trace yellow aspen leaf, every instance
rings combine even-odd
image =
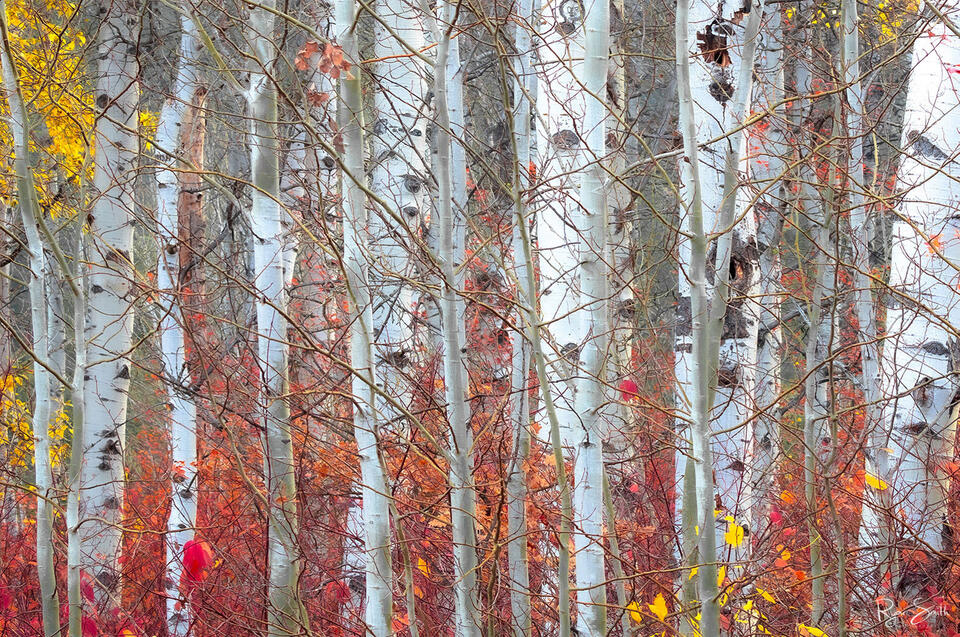
[[[638,602],[634,601],[629,603],[626,607],[632,620],[636,623],[640,624],[643,618],[640,605]]]
[[[718,568],[717,583],[718,586],[722,586],[724,581],[726,578],[726,566],[722,565]]]
[[[789,504],[794,504],[797,500],[796,496],[792,493],[785,490],[780,493],[780,498],[784,503]]]
[[[664,598],[662,594],[657,594],[652,604],[648,604],[648,607],[653,614],[662,622],[664,621],[669,612]]]
[[[427,564],[423,558],[418,558],[417,567],[424,575],[429,575],[429,569]]]
[[[691,579],[697,575],[698,571],[698,567],[693,567],[691,570],[690,574],[688,579]]]
[[[743,542],[745,535],[744,528],[735,522],[730,515],[728,517],[728,529],[724,536],[724,539],[727,544],[735,548],[740,546]]]
[[[802,624],[798,624],[798,630],[801,635],[812,637],[828,637],[826,633],[818,628]]]
[[[878,477],[870,473],[866,473],[864,476],[864,480],[867,485],[877,490],[884,490],[888,488],[887,483]]]
[[[777,603],[773,595],[767,591],[758,587],[756,590],[757,592],[762,598],[771,603]]]

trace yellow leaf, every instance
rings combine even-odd
[[[756,590],[757,592],[762,598],[771,603],[775,603],[776,601],[773,595],[767,591],[758,587]]]
[[[829,637],[826,633],[818,628],[802,624],[798,624],[798,629],[802,636],[803,635],[813,637]]]
[[[664,598],[662,594],[658,594],[652,604],[648,604],[648,607],[653,614],[662,622],[664,621],[669,612]]]
[[[726,565],[722,565],[718,568],[717,585],[722,586],[724,581],[726,578]]]
[[[641,612],[641,608],[639,603],[635,601],[628,603],[626,608],[629,612],[631,619],[636,623],[640,624],[643,618]]]
[[[870,473],[866,473],[864,477],[865,483],[869,486],[877,490],[884,490],[888,488],[887,483],[878,477]]]
[[[418,558],[417,568],[425,575],[429,575],[429,569],[427,564],[423,558]]]
[[[740,546],[743,542],[745,535],[744,528],[739,525],[731,519],[728,523],[728,529],[724,536],[724,539],[727,544],[735,548]]]

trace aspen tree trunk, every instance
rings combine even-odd
[[[366,206],[364,161],[363,114],[360,67],[355,65],[353,75],[341,77],[339,82],[338,125],[343,137],[342,170],[342,190],[344,206],[344,267],[350,298],[350,343],[353,372],[352,393],[354,397],[354,432],[360,457],[362,490],[362,519],[365,553],[365,622],[368,633],[374,637],[386,637],[392,632],[392,578],[389,507],[387,480],[380,458],[377,440],[376,383],[373,344],[374,333],[373,304],[370,284],[368,280],[367,242],[369,217]],[[356,0],[336,0],[335,11],[337,39],[347,60],[355,64],[359,59],[358,41],[354,30],[357,11]]]
[[[29,156],[30,125],[11,48],[7,23],[6,4],[0,0],[0,26],[2,30],[2,72],[9,110],[14,144],[17,196],[27,242],[26,246],[29,256],[29,284],[35,404],[33,409],[32,428],[34,440],[34,466],[37,495],[36,532],[36,560],[41,600],[43,634],[47,637],[58,635],[60,629],[59,608],[54,557],[53,527],[54,499],[49,435],[52,412],[51,405],[51,382],[48,325],[44,284],[47,273],[43,244],[38,228],[38,216],[42,213],[39,206]]]
[[[277,90],[272,75],[278,53],[273,39],[275,3],[269,1],[252,9],[250,15],[250,39],[254,60],[251,68],[248,104],[250,115],[250,160],[253,184],[251,217],[253,238],[259,359],[262,377],[261,397],[265,430],[266,480],[269,502],[269,605],[267,613],[268,635],[296,635],[304,633],[306,619],[298,596],[299,557],[296,486],[290,413],[285,398],[288,387],[288,357],[287,322],[283,314],[286,309],[283,212],[279,204],[279,159]]]
[[[747,461],[750,495],[748,522],[751,532],[763,537],[768,523],[775,469],[775,460],[780,450],[778,397],[780,392],[781,343],[780,316],[781,271],[779,246],[783,222],[785,191],[782,185],[790,151],[787,141],[788,119],[783,101],[785,94],[784,79],[783,30],[781,20],[782,7],[776,5],[765,7],[762,46],[758,59],[758,75],[761,80],[756,91],[757,110],[767,108],[770,112],[751,152],[750,171],[754,187],[761,190],[755,206],[758,273],[744,310],[751,314],[758,330],[756,370],[752,395],[757,418],[748,440]]]
[[[193,20],[188,16],[181,16],[180,54],[171,97],[163,104],[157,128],[158,147],[176,152],[177,156],[163,158],[157,176],[157,227],[160,246],[157,268],[157,282],[162,312],[159,323],[163,372],[167,387],[172,459],[171,508],[167,524],[166,547],[167,569],[166,577],[168,634],[172,637],[186,636],[191,626],[190,601],[182,596],[183,556],[184,545],[194,538],[197,510],[197,409],[190,387],[193,381],[186,358],[186,338],[184,333],[187,323],[182,303],[185,273],[181,271],[182,253],[190,250],[179,242],[188,235],[191,218],[188,202],[200,203],[195,194],[187,193],[178,169],[178,160],[202,159],[204,117],[201,113],[203,89],[199,86],[197,62],[200,44]],[[201,104],[195,103],[199,91]]]
[[[128,38],[139,29],[139,15],[128,2],[102,6],[98,42],[98,74],[95,101],[99,117],[96,122],[94,179],[95,203],[88,219],[91,240],[90,249],[89,292],[86,321],[87,371],[83,397],[86,424],[82,441],[85,459],[82,466],[80,513],[85,519],[81,527],[83,569],[93,576],[99,605],[113,607],[119,603],[124,475],[123,454],[131,369],[129,359],[133,322],[132,244],[134,203],[131,177],[138,148],[137,139],[139,91],[137,80],[140,68]]]
[[[464,282],[463,265],[466,234],[466,165],[464,144],[463,80],[458,37],[452,36],[456,26],[456,6],[444,1],[441,5],[440,25],[435,34],[439,45],[436,61],[434,94],[437,117],[439,256],[441,270],[441,320],[443,340],[443,367],[447,418],[451,429],[451,447],[449,477],[451,490],[450,499],[454,557],[455,632],[458,637],[479,637],[481,623],[478,590],[475,520],[476,516],[472,450],[473,444],[468,397],[468,378],[463,356],[466,352],[465,305],[460,293]]]
[[[609,0],[588,0],[585,7],[584,59],[579,76],[587,93],[583,123],[586,148],[585,164],[580,183],[581,230],[579,275],[583,318],[582,329],[585,340],[581,355],[581,368],[577,377],[576,408],[583,430],[575,456],[574,479],[574,510],[579,532],[575,533],[578,632],[585,637],[606,637],[606,581],[604,563],[603,435],[608,413],[604,392],[607,334],[608,283],[606,238],[607,230],[606,190],[609,179],[605,171],[606,147],[606,102],[609,53]]]
[[[751,379],[742,364],[755,362],[756,326],[732,295],[746,293],[755,269],[755,255],[751,250],[752,227],[734,227],[743,132],[731,132],[726,139],[699,152],[697,145],[743,123],[752,88],[753,64],[764,3],[750,6],[741,37],[742,49],[738,51],[727,39],[737,33],[729,19],[698,3],[695,10],[684,0],[677,7],[676,39],[680,124],[684,147],[681,177],[682,227],[689,239],[680,242],[680,306],[677,331],[677,365],[679,413],[690,424],[699,528],[700,567],[698,584],[702,635],[718,635],[719,618],[717,570],[718,546],[724,531],[737,524],[742,486],[744,437],[739,414],[745,410],[744,390],[751,387]],[[681,449],[677,465],[686,486],[692,481],[686,470],[687,456]],[[719,526],[715,519],[717,494],[727,514]],[[715,254],[708,252],[708,232],[718,232]],[[698,60],[695,67],[691,60],[691,34],[697,45]],[[736,70],[736,76],[726,69],[727,65]],[[712,430],[724,431],[719,439]],[[685,507],[690,493],[685,489]]]
[[[919,596],[927,586],[942,586],[941,551],[950,550],[946,500],[949,482],[945,465],[953,456],[955,430],[950,414],[959,387],[955,376],[958,366],[955,327],[960,321],[957,265],[960,260],[960,224],[957,210],[960,191],[956,181],[960,171],[953,159],[960,144],[960,101],[954,89],[953,71],[960,62],[960,39],[939,21],[922,27],[915,41],[903,130],[898,180],[902,194],[893,228],[886,336],[882,356],[882,405],[874,410],[879,424],[869,442],[865,506],[859,542],[868,555],[860,566],[884,574],[893,569],[893,583],[908,598]],[[923,551],[930,559],[898,563],[897,549]],[[852,127],[858,125],[857,96],[851,96]],[[847,5],[846,28],[853,29],[857,17]],[[895,502],[896,518],[884,503]],[[859,157],[855,148],[850,163]]]
[[[539,300],[545,330],[543,339],[550,350],[543,352],[549,385],[542,388],[551,393],[557,431],[555,447],[578,449],[584,430],[576,411],[576,379],[582,344],[579,278],[581,212],[579,202],[579,177],[583,157],[580,124],[584,119],[585,95],[579,82],[584,58],[584,6],[577,0],[564,0],[557,4],[544,3],[539,18],[537,55],[539,59],[537,144],[540,176],[537,201],[537,250],[541,281]],[[566,542],[567,530],[578,522],[573,511],[561,511],[561,524],[558,593],[560,634],[565,637],[570,631],[569,568]],[[560,487],[564,498],[569,498],[567,480],[564,474]],[[558,469],[564,458],[561,454],[557,457]]]
[[[68,618],[67,634],[71,637],[82,637],[83,598],[81,593],[82,575],[81,566],[82,562],[79,508],[83,446],[75,442],[71,447],[68,471],[68,489],[65,519],[67,535],[67,572]],[[78,217],[77,257],[75,270],[74,319],[75,354],[72,384],[72,405],[71,422],[74,441],[82,440],[84,427],[84,402],[78,398],[83,396],[86,368],[86,346],[82,327],[86,311],[86,285],[84,269],[86,254],[82,218]]]
[[[511,419],[514,440],[506,486],[508,497],[508,553],[511,615],[514,637],[528,637],[532,629],[531,597],[527,553],[527,538],[528,528],[526,516],[527,493],[525,464],[530,452],[530,400],[529,381],[531,361],[530,346],[523,329],[518,329],[512,334]],[[520,225],[528,223],[525,213],[531,187],[531,105],[535,99],[533,81],[535,76],[531,66],[531,36],[527,25],[535,23],[534,0],[520,0],[517,7],[517,22],[514,32],[514,45],[518,53],[513,71],[513,106],[511,124],[515,160],[513,172],[515,218],[511,241],[518,302],[533,298],[533,291],[528,288],[523,236]],[[517,318],[519,327],[526,319],[528,313],[520,311]]]
[[[385,393],[403,403],[408,402],[409,381],[404,378],[416,358],[413,328],[413,292],[403,278],[415,276],[411,256],[415,251],[414,240],[422,223],[426,204],[426,163],[427,83],[422,61],[409,50],[420,51],[424,45],[423,16],[418,4],[392,0],[380,0],[377,4],[378,19],[375,30],[376,90],[374,101],[375,120],[370,147],[372,155],[371,190],[388,205],[371,216],[369,228],[373,261],[369,276],[373,297],[373,313],[377,378]],[[385,400],[380,400],[376,411],[382,423],[391,423],[399,418],[397,410]]]

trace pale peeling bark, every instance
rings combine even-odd
[[[87,315],[85,323],[88,365],[83,396],[86,427],[82,441],[85,456],[81,477],[81,533],[83,568],[96,580],[95,593],[101,606],[112,607],[119,603],[124,475],[123,455],[131,370],[129,356],[133,323],[132,251],[134,203],[132,177],[138,146],[138,64],[129,37],[139,29],[139,15],[129,3],[101,6],[101,23],[97,46],[99,56],[95,103],[99,117],[96,121],[94,179],[95,203],[88,219],[90,236]]]
[[[157,174],[157,230],[160,243],[157,278],[161,314],[159,324],[161,359],[167,392],[167,409],[169,414],[172,470],[171,479],[171,507],[167,524],[166,547],[167,571],[165,581],[167,596],[166,616],[169,636],[187,636],[191,625],[190,600],[183,596],[183,551],[185,543],[194,539],[197,510],[197,408],[191,389],[193,381],[186,358],[187,324],[183,303],[189,273],[182,270],[181,265],[189,266],[192,256],[189,247],[180,243],[182,239],[189,239],[191,221],[199,212],[199,198],[196,192],[196,180],[180,174],[178,162],[185,161],[193,171],[202,168],[205,87],[199,85],[197,59],[201,46],[193,20],[188,16],[181,16],[180,58],[171,96],[161,110],[157,132],[158,148],[173,150],[177,155],[163,158]]]
[[[35,401],[33,406],[32,429],[34,441],[34,466],[37,497],[36,528],[36,562],[40,593],[43,633],[47,637],[58,635],[60,628],[53,537],[54,494],[50,448],[50,424],[54,412],[52,405],[50,338],[48,332],[47,300],[45,292],[45,279],[48,275],[43,243],[37,225],[40,211],[29,156],[30,123],[10,45],[5,2],[0,2],[0,27],[2,31],[2,74],[10,115],[9,122],[14,141],[17,198],[26,237],[26,249],[29,256],[28,269]]]
[[[344,207],[344,245],[343,262],[350,300],[350,347],[353,372],[352,393],[355,399],[353,420],[361,471],[362,510],[350,509],[351,519],[361,521],[365,552],[365,593],[364,618],[367,632],[374,637],[386,637],[392,633],[392,579],[389,495],[386,476],[380,458],[377,440],[376,387],[373,346],[374,330],[373,305],[366,258],[369,216],[366,208],[363,125],[363,104],[359,66],[350,77],[342,77],[339,83],[338,125],[343,137],[342,168],[342,188]],[[354,30],[357,8],[355,0],[336,0],[335,11],[337,40],[344,52],[345,59],[355,64],[359,58],[357,37]]]
[[[409,381],[405,377],[417,356],[413,325],[414,290],[403,278],[415,276],[414,261],[409,255],[416,252],[415,244],[428,202],[425,185],[427,177],[426,125],[428,120],[426,74],[422,60],[410,51],[420,51],[424,45],[424,26],[422,13],[417,4],[394,0],[380,0],[377,4],[378,20],[375,27],[376,89],[374,100],[375,121],[370,145],[373,163],[371,170],[371,189],[386,205],[386,209],[378,208],[369,221],[371,267],[369,277],[372,293],[377,378],[384,392],[404,406],[409,400]],[[378,417],[384,422],[392,422],[401,416],[387,400],[380,400],[377,406]]]
[[[288,389],[288,352],[286,311],[287,303],[284,249],[284,214],[279,204],[279,159],[277,90],[272,75],[278,54],[273,38],[274,23],[273,2],[267,2],[250,10],[250,41],[254,60],[251,68],[248,104],[250,115],[250,160],[253,186],[251,215],[254,250],[254,285],[258,293],[256,304],[259,361],[261,366],[261,407],[265,424],[265,464],[267,491],[269,502],[269,604],[267,612],[268,635],[292,635],[304,633],[306,620],[298,595],[299,557],[296,483],[290,413],[285,397]]]
[[[902,139],[903,153],[897,178],[903,192],[892,233],[891,271],[887,301],[887,327],[883,347],[879,395],[884,399],[876,413],[877,423],[867,449],[867,496],[860,536],[861,548],[867,555],[860,565],[881,574],[893,571],[893,583],[907,598],[925,594],[925,587],[941,585],[943,564],[937,554],[950,549],[946,499],[949,481],[945,464],[953,457],[955,432],[951,412],[957,393],[957,344],[954,325],[960,324],[960,296],[956,293],[960,278],[960,239],[958,169],[955,159],[960,140],[960,99],[956,94],[954,69],[960,62],[960,39],[941,22],[923,26],[915,43]],[[915,549],[925,552],[930,560],[902,562],[901,551]],[[883,506],[885,500],[895,506],[896,518]],[[856,22],[853,12],[846,19],[848,29]]]
[[[606,99],[609,52],[609,0],[588,0],[585,7],[584,60],[578,77],[587,92],[583,123],[583,133],[586,148],[579,198],[581,207],[579,261],[579,281],[583,337],[576,393],[576,409],[583,432],[578,441],[574,469],[574,512],[578,532],[574,532],[578,617],[577,622],[578,632],[585,637],[606,637],[606,583],[605,568],[603,484],[604,477],[603,442],[608,416],[604,387],[608,334],[608,275],[606,262],[607,218],[606,194],[609,178],[605,171],[606,147]]]
[[[451,432],[451,444],[449,476],[454,569],[455,634],[459,637],[479,637],[481,624],[479,605],[475,521],[476,512],[472,454],[473,440],[468,399],[468,377],[463,356],[466,352],[465,304],[461,294],[464,282],[463,262],[465,253],[467,200],[465,150],[464,146],[463,77],[459,49],[459,38],[455,37],[456,7],[445,1],[440,8],[439,26],[435,27],[438,49],[434,73],[437,81],[434,87],[435,106],[437,117],[438,251],[441,273],[441,322],[443,342],[443,362],[446,412]]]

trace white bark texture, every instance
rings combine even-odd
[[[250,15],[250,41],[253,55],[248,100],[250,118],[250,160],[253,184],[251,217],[254,248],[254,285],[257,291],[256,305],[259,361],[261,368],[261,407],[265,424],[265,464],[267,491],[269,502],[269,602],[267,617],[269,635],[296,635],[305,631],[305,618],[298,595],[299,557],[296,483],[289,407],[285,401],[288,385],[288,351],[286,311],[285,238],[284,213],[279,204],[279,159],[277,90],[272,75],[278,54],[273,36],[274,25],[273,2],[269,1],[252,9]]]
[[[362,509],[359,514],[351,507],[351,519],[361,518],[366,556],[364,615],[366,629],[372,637],[387,637],[392,632],[392,575],[390,533],[390,507],[386,476],[380,460],[377,438],[376,385],[373,352],[374,324],[371,288],[368,279],[367,244],[369,216],[366,208],[363,125],[363,108],[360,67],[355,66],[351,77],[342,77],[339,83],[338,125],[343,137],[342,171],[342,190],[344,206],[344,251],[343,262],[350,300],[350,348],[353,371],[352,392],[354,399],[354,433],[360,458],[362,501]],[[357,37],[354,31],[357,9],[355,0],[336,0],[335,11],[337,39],[344,52],[344,58],[355,65],[359,58]]]
[[[377,7],[378,18],[375,29],[376,89],[374,100],[375,123],[370,144],[373,164],[371,168],[371,189],[386,205],[386,209],[379,207],[369,220],[371,269],[368,276],[373,296],[373,315],[377,378],[385,393],[404,405],[409,402],[410,381],[405,378],[409,366],[417,357],[413,326],[413,288],[403,280],[415,273],[410,255],[416,252],[416,241],[428,202],[426,195],[427,166],[426,127],[428,119],[426,70],[421,59],[410,52],[424,48],[424,29],[423,16],[418,4],[399,0],[379,0]],[[378,400],[377,413],[382,422],[395,421],[399,416],[395,407],[385,400]]]
[[[124,477],[123,453],[131,370],[129,356],[133,323],[132,239],[135,207],[132,178],[138,146],[138,63],[128,37],[138,29],[139,14],[130,3],[103,5],[98,41],[98,74],[95,101],[98,112],[95,135],[94,189],[97,195],[89,221],[90,240],[87,315],[85,323],[88,365],[83,396],[86,427],[82,441],[85,456],[81,476],[81,532],[83,568],[94,578],[98,603],[109,608],[119,603]]]
[[[701,528],[714,528],[714,547],[724,547],[716,556],[737,559],[743,553],[723,544],[723,536],[731,524],[746,524],[748,486],[744,461],[749,435],[744,425],[754,406],[753,396],[757,356],[757,313],[744,308],[746,295],[753,289],[757,273],[755,220],[749,214],[736,224],[737,184],[744,138],[742,131],[723,136],[743,122],[751,95],[753,63],[763,6],[754,4],[740,24],[734,24],[733,15],[740,7],[721,5],[722,13],[711,3],[692,0],[687,28],[682,35],[685,56],[692,59],[689,69],[678,70],[689,77],[690,96],[681,95],[681,134],[695,136],[691,142],[705,145],[701,153],[686,151],[681,179],[683,199],[679,253],[679,298],[676,340],[677,406],[681,436],[686,437],[686,424],[706,417],[710,427],[692,436],[693,457],[698,467],[697,495]],[[695,262],[695,216],[700,214],[704,239],[711,233],[721,233],[714,246],[704,245],[706,262],[701,266]],[[709,329],[710,348],[704,362],[696,358],[697,329]],[[693,287],[702,275],[704,302],[710,297],[710,309],[703,305],[699,318],[693,308]],[[683,484],[688,456],[683,439],[677,462],[677,485]],[[722,513],[716,522],[712,519],[716,504],[712,494],[714,479]],[[709,439],[711,462],[696,449],[700,446],[706,450],[707,440],[696,440],[703,435]],[[707,411],[697,415],[702,391],[707,391]],[[698,327],[709,315],[709,326]],[[684,505],[678,505],[678,519]],[[700,369],[705,361],[711,367]],[[710,145],[707,141],[723,137]]]
[[[53,540],[54,493],[50,449],[50,425],[53,414],[51,388],[51,363],[45,279],[48,275],[43,245],[38,228],[38,216],[42,213],[39,206],[29,156],[30,124],[10,44],[10,36],[7,26],[5,2],[0,2],[2,26],[2,74],[10,115],[9,123],[14,140],[17,198],[26,237],[26,249],[29,256],[28,270],[35,402],[32,417],[32,429],[34,441],[34,467],[37,496],[36,531],[36,561],[41,601],[43,634],[47,637],[58,635],[60,627]]]
[[[576,408],[582,433],[578,439],[574,469],[574,497],[576,569],[578,632],[586,637],[606,637],[606,580],[604,557],[603,438],[609,416],[604,390],[608,335],[608,276],[606,259],[607,211],[606,189],[610,180],[605,170],[607,121],[606,103],[610,38],[609,0],[586,0],[584,25],[584,59],[578,78],[586,92],[582,135],[586,148],[580,185],[579,254],[579,284],[582,306],[577,312],[581,314],[582,344],[576,394]]]
[[[697,146],[743,123],[752,90],[753,66],[764,3],[752,4],[741,27],[732,22],[734,8],[721,4],[722,16],[710,6],[695,2],[692,9],[683,0],[678,6],[676,30],[680,125],[685,150],[681,167],[682,239],[680,243],[680,305],[677,332],[678,411],[682,422],[690,422],[692,459],[695,465],[700,561],[698,588],[701,606],[701,630],[705,636],[719,633],[717,559],[737,559],[743,550],[732,546],[719,553],[725,531],[739,522],[743,510],[745,430],[743,424],[749,411],[745,395],[751,388],[756,354],[757,323],[742,310],[743,296],[750,290],[755,264],[755,232],[748,214],[737,227],[736,202],[744,132],[736,131],[700,151]],[[678,484],[685,484],[687,455],[682,445],[677,464]],[[708,234],[718,232],[715,253],[709,252]],[[717,496],[722,510],[719,524],[716,518]],[[690,492],[684,488],[686,506]]]
[[[197,59],[201,45],[192,18],[181,15],[181,35],[178,64],[171,95],[161,109],[157,132],[157,147],[175,152],[176,156],[162,156],[157,176],[157,229],[160,242],[157,269],[157,281],[161,314],[159,324],[162,368],[167,390],[172,465],[170,514],[167,522],[166,551],[167,626],[170,637],[187,636],[191,623],[189,600],[182,595],[183,551],[185,543],[194,539],[197,511],[197,407],[190,388],[193,380],[186,361],[185,314],[181,302],[183,277],[181,271],[181,225],[190,223],[190,219],[181,217],[180,202],[186,194],[178,169],[179,160],[189,161],[187,144],[193,140],[198,132],[185,127],[203,126],[204,118],[195,113],[202,104],[195,104],[195,93],[203,90],[199,85]],[[193,117],[185,117],[190,109],[194,110]]]
[[[531,634],[532,622],[529,573],[527,558],[527,537],[528,527],[526,515],[527,494],[525,464],[530,452],[530,415],[531,411],[529,385],[531,364],[530,345],[522,327],[528,315],[522,310],[517,315],[518,329],[512,334],[511,409],[511,420],[514,438],[506,487],[508,495],[508,555],[510,586],[511,615],[514,637],[526,637]],[[516,213],[512,235],[512,246],[517,299],[520,304],[533,297],[533,292],[527,288],[526,262],[521,224],[529,224],[526,213],[531,183],[529,167],[531,160],[532,133],[531,128],[531,104],[535,103],[533,80],[535,76],[531,66],[532,49],[530,30],[526,27],[534,21],[534,0],[520,0],[517,6],[517,23],[514,33],[514,44],[518,53],[513,69],[515,77],[512,128],[516,162],[514,168],[514,205]]]
[[[859,543],[869,556],[858,565],[873,571],[899,570],[899,580],[894,582],[909,597],[938,582],[939,552],[949,550],[946,499],[949,483],[945,465],[953,456],[955,424],[949,415],[957,392],[957,343],[954,326],[960,324],[960,296],[956,293],[960,279],[960,223],[957,218],[960,193],[955,153],[960,146],[960,99],[955,92],[955,69],[960,63],[960,39],[941,22],[922,26],[913,49],[913,66],[908,90],[898,180],[903,194],[892,232],[891,270],[887,306],[887,326],[882,355],[880,396],[883,400],[877,412],[878,425],[868,447],[868,483]],[[897,549],[921,549],[932,556],[924,573],[896,567]],[[883,506],[883,495],[897,513],[895,518]]]
[[[440,6],[439,28],[435,34],[439,43],[435,73],[438,80],[434,88],[436,102],[438,149],[438,254],[441,271],[441,321],[443,341],[443,362],[446,412],[451,432],[449,480],[454,563],[455,633],[458,637],[480,637],[481,621],[477,583],[478,568],[475,525],[476,510],[473,477],[473,439],[468,398],[469,380],[463,356],[466,352],[465,305],[461,292],[464,282],[463,262],[465,253],[467,200],[464,137],[463,80],[458,38],[455,33],[456,6],[444,1]]]

